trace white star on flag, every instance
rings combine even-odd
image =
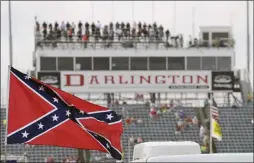
[[[44,91],[44,87],[42,86],[40,86],[39,89],[40,92],[41,90]]]
[[[58,99],[55,97],[53,98],[55,103],[56,101],[58,104]]]
[[[38,124],[39,128],[37,129],[43,129],[43,125],[44,126],[41,122]]]
[[[58,121],[58,118],[60,117],[56,116],[56,113],[53,117],[52,115],[53,121]]]
[[[109,119],[111,122],[112,117],[113,118],[112,114],[107,114],[107,118],[105,119]]]
[[[71,114],[69,110],[68,111],[67,109],[66,114],[69,118],[70,113]]]
[[[29,133],[27,133],[26,130],[23,134],[22,132],[22,138],[28,138]]]
[[[25,75],[25,79],[30,79],[31,77],[27,75],[26,77]]]
[[[107,143],[106,145],[108,149],[110,148],[109,144]]]
[[[80,113],[83,114],[84,114],[84,111],[80,110]]]

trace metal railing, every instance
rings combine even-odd
[[[56,39],[55,37],[49,38],[44,38],[40,36],[35,37],[36,48],[37,48],[66,49],[70,48],[75,49],[85,49],[89,48],[94,49],[102,48],[106,49],[109,48],[113,49],[117,49],[121,48],[126,49],[132,48],[133,49],[145,48],[146,49],[150,48],[155,49],[183,48],[230,48],[234,47],[234,41],[230,39],[220,39],[211,41],[199,40],[189,41],[188,47],[184,46],[184,42],[174,37],[167,38],[165,37],[160,37],[150,36],[146,37],[142,36],[141,37],[133,36],[122,36],[120,37],[116,36],[112,38],[101,36],[90,36],[88,40],[84,41],[79,37],[75,36],[69,37],[64,37],[62,36]]]

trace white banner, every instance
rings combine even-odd
[[[72,93],[95,92],[99,93],[130,92],[207,92],[211,91],[211,71],[68,71],[62,71],[61,74],[61,89],[68,92]]]

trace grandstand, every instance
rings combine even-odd
[[[244,72],[240,71],[234,71],[234,42],[232,36],[231,27],[200,27],[200,38],[194,38],[185,44],[181,34],[173,36],[169,30],[158,24],[150,24],[110,23],[102,27],[101,23],[87,23],[74,25],[68,23],[50,24],[36,22],[35,29],[35,50],[33,54],[33,69],[29,73],[46,83],[62,89],[79,97],[101,105],[107,106],[118,113],[123,114],[124,128],[124,133],[122,137],[122,143],[124,151],[124,161],[132,160],[133,144],[141,142],[136,140],[130,141],[131,136],[135,139],[140,138],[144,141],[175,141],[184,140],[193,141],[202,144],[200,136],[200,123],[193,123],[194,116],[201,122],[196,108],[206,110],[205,114],[209,114],[208,110],[204,109],[204,101],[212,96],[220,110],[220,120],[223,136],[223,141],[215,141],[217,152],[253,152],[253,125],[251,121],[253,117],[253,107],[249,105],[246,98],[250,88]],[[61,161],[65,159],[77,156],[77,150],[57,147],[35,146],[26,146],[22,145],[7,145],[7,155],[25,155],[30,162],[43,162],[49,157],[53,157],[55,161]],[[104,153],[93,151],[91,161],[110,162],[114,161]],[[1,155],[5,151],[4,140],[6,126],[1,122]],[[216,76],[230,76],[229,86],[224,86]],[[5,108],[1,107],[1,119],[5,119],[6,114]],[[178,117],[183,111],[190,121]],[[186,124],[178,131],[179,122]],[[156,109],[156,114],[151,116],[152,108]],[[166,112],[162,109],[166,103]],[[127,120],[132,118],[133,123]],[[238,83],[239,89],[235,87]]]

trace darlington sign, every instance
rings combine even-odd
[[[112,72],[108,71],[80,71],[72,72],[65,71],[61,73],[61,89],[65,91],[73,93],[94,92],[113,92],[176,92],[207,92],[211,91],[211,71],[116,71]]]

